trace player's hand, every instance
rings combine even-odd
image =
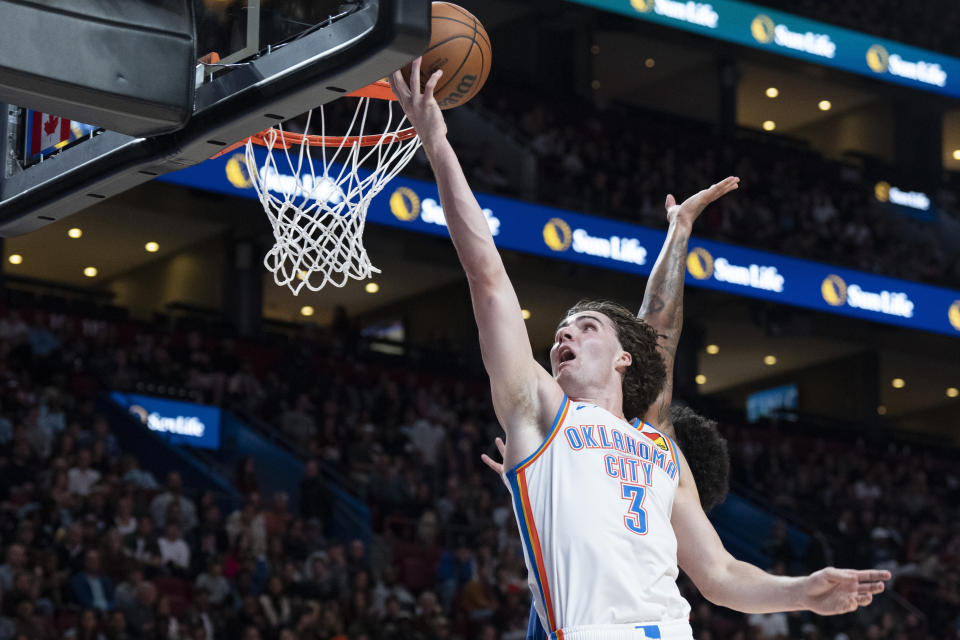
[[[884,591],[884,581],[891,579],[891,572],[883,570],[856,570],[828,567],[807,576],[804,586],[804,607],[820,615],[833,615],[847,613],[870,604],[874,595]]]
[[[737,177],[731,176],[687,198],[682,204],[678,205],[672,194],[667,195],[665,205],[668,223],[672,224],[675,220],[679,223],[687,224],[691,227],[696,220],[708,205],[730,192],[737,189],[741,180]]]
[[[484,452],[481,456],[482,461],[492,470],[500,476],[503,477],[504,473],[504,468],[502,462],[497,462],[485,453]],[[496,445],[502,459],[504,457],[505,449],[505,445],[503,441],[499,436],[495,440]]]
[[[389,80],[391,87],[408,119],[419,135],[428,154],[432,145],[440,142],[446,135],[447,129],[443,115],[434,97],[434,90],[442,74],[442,70],[435,71],[421,89],[420,80],[421,58],[417,57],[411,64],[409,81],[405,81],[402,74],[399,70],[390,75]]]

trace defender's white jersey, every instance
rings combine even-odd
[[[590,626],[688,620],[690,608],[678,590],[677,543],[670,519],[680,475],[674,442],[651,425],[636,420],[632,425],[593,404],[572,402],[565,397],[546,440],[530,457],[506,473],[521,534],[535,606],[550,637],[563,640],[563,630]]]

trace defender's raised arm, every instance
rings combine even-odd
[[[670,422],[670,407],[672,400],[672,385],[674,361],[683,323],[683,300],[685,269],[688,244],[694,222],[709,204],[739,187],[739,178],[731,176],[697,193],[678,205],[672,194],[667,196],[665,206],[669,225],[667,235],[647,283],[642,304],[638,316],[657,331],[660,336],[658,343],[667,371],[666,383],[662,392],[643,418],[673,436],[674,430]]]
[[[421,89],[420,82],[420,59],[412,63],[409,83],[397,72],[391,76],[391,86],[409,120],[419,134],[435,175],[449,232],[469,284],[484,365],[490,378],[495,411],[507,434],[507,465],[511,466],[524,459],[541,444],[543,431],[562,402],[563,392],[550,375],[535,361],[517,297],[496,247],[486,220],[471,190],[455,153],[446,136],[447,130],[442,113],[433,96],[433,90],[440,78],[440,71],[434,73]]]

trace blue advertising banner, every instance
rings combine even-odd
[[[885,277],[693,237],[687,261],[690,285],[873,321],[960,337],[960,291]],[[651,271],[666,233],[632,224],[486,194],[476,195],[498,247],[645,276]],[[439,236],[448,235],[436,184],[398,176],[369,204],[368,222]],[[257,198],[248,174],[242,151],[158,178],[171,183],[247,198]],[[272,191],[297,188],[297,181],[287,174],[262,175],[262,179]],[[264,151],[257,146],[258,162],[262,165]]]
[[[738,44],[751,47],[890,82],[960,98],[960,59],[855,31],[736,0],[691,1],[687,0],[568,0],[573,2]]]
[[[218,450],[220,442],[220,430],[221,410],[217,407],[145,395],[119,392],[110,392],[110,400],[125,408],[151,430],[164,437],[173,444],[183,444],[195,447]]]

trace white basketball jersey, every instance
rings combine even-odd
[[[677,542],[670,520],[679,477],[675,443],[651,425],[636,420],[632,425],[593,404],[573,402],[565,397],[545,442],[531,456],[506,473],[523,544],[535,606],[549,637],[563,640],[563,628],[652,622],[688,619],[690,608],[677,588]]]

